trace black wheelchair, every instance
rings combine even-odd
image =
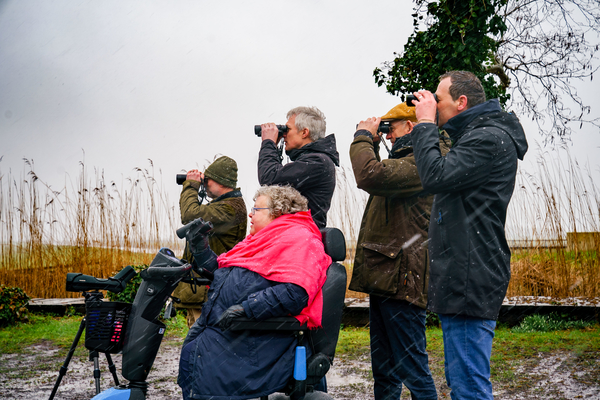
[[[86,314],[60,373],[49,400],[54,398],[61,380],[66,373],[69,361],[85,328],[85,346],[90,352],[90,360],[94,359],[94,377],[96,381],[96,395],[92,400],[145,400],[148,388],[147,379],[159,349],[166,327],[158,318],[164,307],[170,300],[171,294],[180,281],[191,282],[192,265],[176,258],[171,250],[163,248],[156,255],[149,267],[140,273],[142,281],[133,303],[103,302],[100,290],[107,290],[118,293],[124,289],[127,283],[136,274],[131,267],[127,267],[112,278],[100,279],[81,274],[67,274],[67,291],[82,291],[86,299]],[[258,322],[247,318],[236,318],[229,329],[236,330],[287,331],[293,333],[297,338],[299,350],[306,345],[311,346],[312,354],[309,358],[299,359],[302,352],[297,350],[294,371],[283,393],[274,393],[260,399],[331,399],[326,393],[315,390],[315,386],[323,379],[333,363],[341,323],[347,280],[345,267],[337,262],[345,260],[346,250],[344,235],[338,228],[326,228],[321,231],[325,251],[333,260],[327,271],[327,277],[323,289],[323,309],[322,328],[310,330],[293,317],[279,317]],[[100,393],[98,361],[98,353],[105,353],[116,386]],[[130,383],[120,384],[110,355],[122,352],[122,375]],[[194,284],[210,284],[210,280],[195,280]],[[177,234],[183,238],[185,234],[181,227]],[[195,271],[202,275],[203,271]]]

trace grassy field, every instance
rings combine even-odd
[[[600,371],[597,367],[600,357],[600,325],[596,324],[575,329],[567,329],[545,332],[522,332],[502,326],[497,327],[493,348],[491,363],[491,375],[495,388],[501,388],[505,398],[510,398],[511,393],[522,393],[528,391],[540,384],[540,380],[548,378],[549,371],[537,371],[545,360],[562,357],[561,368],[567,368],[571,377],[583,385],[600,389]],[[81,316],[59,317],[33,314],[29,323],[0,330],[0,354],[26,353],[35,343],[48,342],[60,348],[49,370],[58,370],[72,342],[81,320]],[[369,332],[367,328],[346,327],[341,330],[336,355],[338,362],[350,365],[356,361],[362,361],[364,370],[360,371],[366,380],[371,380],[370,368],[363,363],[369,361]],[[442,332],[440,328],[430,327],[427,331],[427,339],[431,370],[442,398],[446,398],[444,392],[444,364]],[[187,331],[183,316],[179,315],[176,319],[167,322],[167,335],[163,345],[171,345],[179,346]],[[81,344],[76,351],[76,357],[85,357],[87,351]],[[357,389],[365,392],[365,386]]]

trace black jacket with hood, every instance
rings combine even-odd
[[[271,140],[263,140],[258,159],[258,176],[260,185],[290,185],[299,191],[302,195],[308,199],[308,207],[315,223],[322,230],[327,224],[327,216],[336,183],[335,166],[339,166],[339,155],[337,151],[335,138],[333,134],[310,143],[298,149],[294,149],[286,153],[292,162],[282,165],[275,143]]]
[[[503,112],[496,98],[469,109],[453,117],[442,127],[451,138],[453,145],[450,151],[443,157],[440,152],[437,126],[431,123],[417,124],[412,135],[417,166],[424,190],[435,194],[429,229],[430,273],[428,307],[433,312],[445,314],[457,314],[492,320],[496,320],[510,280],[510,250],[506,240],[504,230],[507,208],[514,189],[517,167],[517,159],[522,159],[528,148],[523,128],[515,114]]]

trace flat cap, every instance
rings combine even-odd
[[[410,120],[414,122],[417,122],[415,111],[415,107],[411,107],[407,106],[405,102],[403,102],[394,107],[383,116],[380,118],[384,121],[389,120]]]

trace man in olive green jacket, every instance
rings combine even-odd
[[[214,226],[213,233],[209,238],[209,246],[218,255],[229,251],[239,242],[245,238],[247,229],[247,210],[240,189],[236,188],[237,180],[237,165],[234,160],[226,156],[222,156],[214,161],[203,173],[197,170],[190,170],[187,174],[180,197],[180,207],[182,223],[186,224],[198,218],[211,222]],[[188,312],[188,327],[192,326],[196,319],[200,316],[202,304],[206,301],[206,286],[197,287],[195,293],[190,284],[180,283],[172,295],[180,299],[182,303],[176,303],[176,308],[185,308]],[[201,204],[199,197],[199,191],[203,183],[207,196],[213,200],[207,204]],[[189,262],[193,262],[191,253],[186,245],[183,258]]]
[[[428,276],[428,255],[426,245],[428,228],[433,197],[423,192],[413,153],[410,133],[416,122],[415,109],[402,102],[380,118],[370,118],[359,123],[350,151],[351,162],[358,187],[370,194],[362,220],[357,245],[350,289],[370,294],[370,324],[372,367],[374,379],[375,400],[400,399],[402,384],[409,388],[413,399],[437,399],[437,392],[429,369],[426,348],[425,328]],[[382,161],[379,156],[379,145],[381,141],[378,131],[381,120],[388,122],[390,131],[385,137],[393,144],[388,159]],[[448,152],[447,146],[442,139],[440,145]]]

